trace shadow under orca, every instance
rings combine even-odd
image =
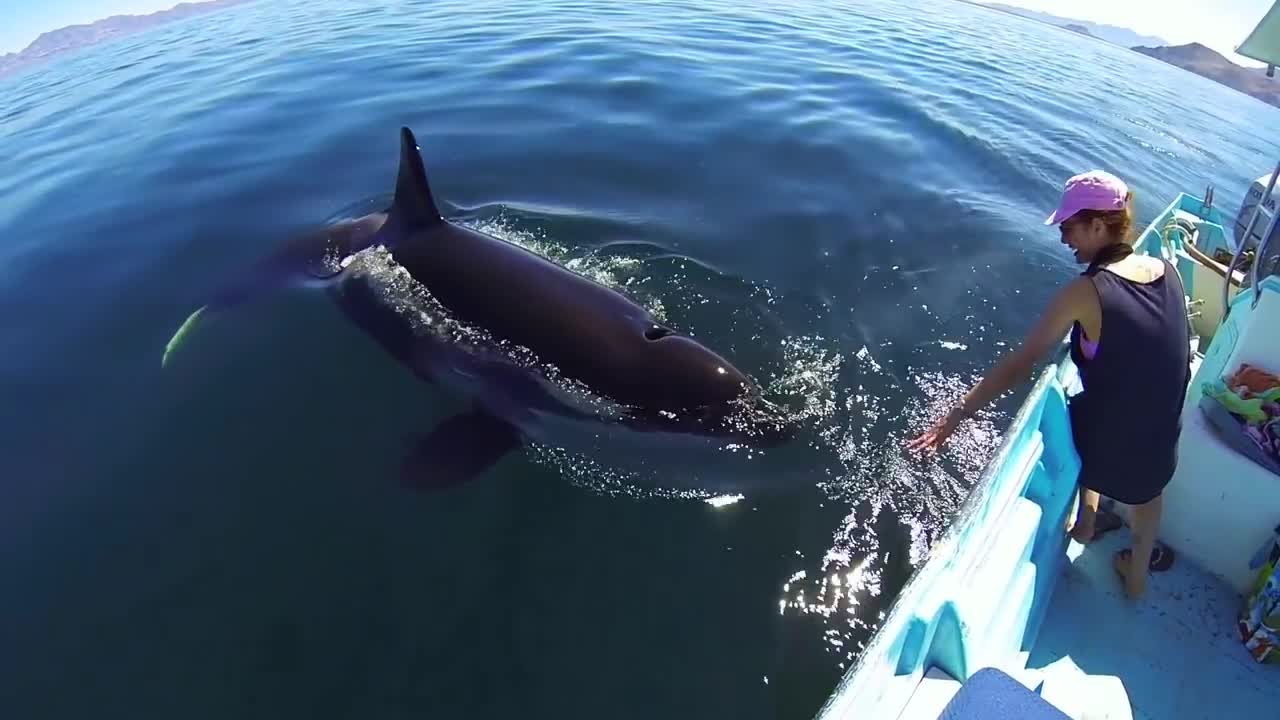
[[[477,476],[527,441],[567,447],[566,427],[599,439],[601,432],[626,431],[658,442],[695,438],[723,448],[770,448],[787,443],[795,429],[777,406],[763,398],[757,384],[716,352],[654,319],[649,312],[623,294],[522,247],[443,219],[432,194],[417,143],[409,128],[402,128],[400,164],[393,199],[386,211],[343,222],[291,240],[255,266],[237,276],[187,319],[165,347],[164,366],[200,319],[290,285],[324,286],[345,314],[418,378],[444,388],[467,402],[470,410],[448,418],[418,440],[401,467],[404,482],[417,487],[448,487]]]

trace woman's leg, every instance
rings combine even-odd
[[[1070,531],[1071,537],[1082,544],[1087,544],[1092,540],[1095,533],[1095,521],[1100,499],[1100,493],[1080,486],[1079,491],[1079,505],[1076,520]]]
[[[1141,505],[1133,506],[1130,523],[1133,545],[1126,562],[1119,561],[1127,594],[1132,598],[1138,598],[1143,594],[1162,512],[1162,495],[1157,495],[1155,498]]]

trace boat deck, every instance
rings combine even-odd
[[[1226,583],[1179,557],[1169,571],[1150,574],[1145,597],[1137,601],[1127,600],[1112,562],[1113,553],[1130,545],[1128,528],[1120,528],[1083,547],[1073,541],[1068,546],[1069,563],[1059,579],[1043,625],[1026,664],[1028,668],[1043,673],[1046,693],[1052,685],[1072,687],[1072,683],[1055,682],[1055,677],[1078,678],[1080,674],[1117,677],[1128,696],[1134,718],[1141,720],[1277,717],[1280,712],[1280,666],[1255,663],[1236,635],[1235,622],[1242,601]],[[1127,717],[1127,709],[1097,697],[1090,717]],[[1090,699],[1077,697],[1072,701],[1089,704]]]

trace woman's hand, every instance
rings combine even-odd
[[[1074,280],[1059,292],[1019,347],[1003,356],[990,373],[968,392],[962,400],[928,430],[905,445],[911,451],[938,450],[953,433],[960,422],[970,414],[984,407],[995,398],[1026,379],[1036,363],[1052,353],[1080,317],[1100,317],[1101,310],[1091,278],[1082,276]]]
[[[918,451],[927,450],[935,452],[939,449],[953,433],[960,422],[965,416],[961,407],[957,405],[944,416],[936,421],[932,427],[922,434],[907,443],[906,448],[912,451]]]

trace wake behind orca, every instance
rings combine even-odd
[[[418,378],[451,391],[470,405],[470,410],[446,419],[419,440],[402,465],[403,481],[418,487],[446,487],[470,480],[528,441],[573,448],[575,434],[598,440],[603,435],[624,433],[662,444],[695,439],[728,448],[772,448],[790,441],[795,429],[748,376],[711,349],[659,321],[626,295],[505,240],[458,225],[442,217],[430,189],[419,148],[411,131],[402,127],[400,164],[393,200],[384,213],[375,213],[295,238],[218,291],[180,327],[166,347],[163,365],[203,317],[235,307],[283,286],[318,284],[325,287],[345,314]],[[460,334],[459,327],[481,331]]]

